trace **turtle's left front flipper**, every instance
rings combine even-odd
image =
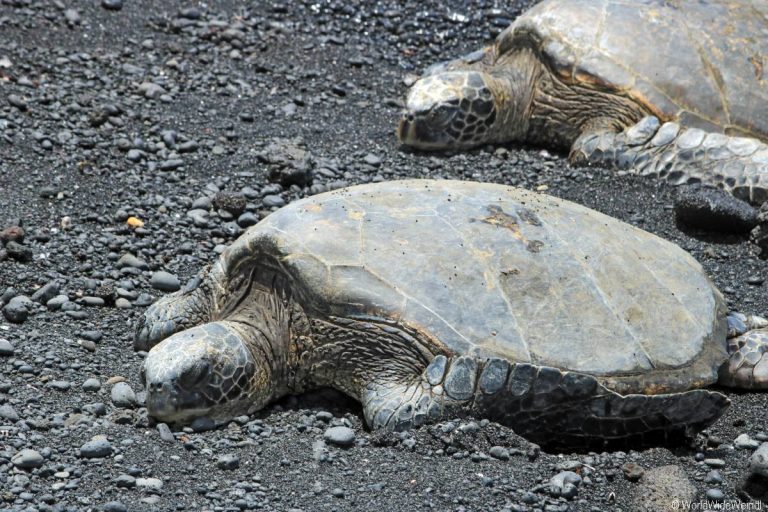
[[[707,132],[696,128],[684,128],[673,122],[661,124],[656,117],[650,116],[644,118],[633,126],[621,132],[604,129],[583,132],[572,145],[570,157],[573,164],[593,164],[626,170],[643,175],[657,176],[677,185],[688,183],[700,183],[724,189],[740,199],[759,205],[768,200],[768,145],[754,139]]]
[[[728,344],[729,360],[719,370],[719,384],[726,386],[747,389],[768,389],[768,321],[760,317],[754,316],[747,316],[737,313],[731,313],[728,317],[729,334]]]

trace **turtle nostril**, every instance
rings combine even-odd
[[[403,116],[405,120],[409,122],[413,122],[415,118],[414,114],[412,112],[408,112],[403,115]]]

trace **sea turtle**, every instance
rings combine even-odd
[[[659,0],[544,0],[525,13],[497,37],[494,44],[461,58],[432,66],[410,89],[397,133],[402,143],[424,150],[462,149],[488,143],[518,141],[569,150],[572,162],[601,164],[664,178],[675,184],[702,183],[724,189],[737,197],[758,205],[768,199],[768,21],[768,2],[717,0],[686,2]]]
[[[535,441],[553,445],[653,444],[707,427],[730,403],[723,394],[700,388],[716,382],[743,388],[768,388],[768,331],[765,319],[735,314],[727,317],[723,298],[693,258],[672,243],[594,211],[563,200],[507,186],[455,181],[409,180],[351,187],[299,200],[266,217],[225,250],[211,269],[186,289],[163,298],[149,308],[137,328],[136,349],[150,350],[143,366],[149,414],[167,422],[185,422],[202,415],[219,423],[261,408],[279,397],[317,387],[333,387],[361,401],[368,426],[399,430],[466,413],[499,421]]]

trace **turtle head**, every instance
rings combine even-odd
[[[494,132],[492,128],[497,119],[497,110],[495,98],[492,91],[494,86],[492,77],[484,73],[473,71],[448,71],[424,77],[416,82],[409,91],[406,101],[406,107],[399,125],[397,133],[399,139],[403,144],[424,150],[442,150],[467,148],[490,142]]]
[[[243,334],[232,322],[213,322],[182,331],[162,341],[149,352],[141,371],[147,394],[146,404],[149,414],[159,420],[171,423],[184,423],[205,415],[220,425],[234,417],[260,408],[267,404],[272,394],[270,383],[271,371],[266,359],[243,338]]]

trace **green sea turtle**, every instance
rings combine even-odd
[[[554,445],[653,444],[707,427],[726,409],[729,400],[720,393],[700,388],[716,383],[745,388],[768,388],[768,332],[765,319],[735,314],[727,316],[723,298],[693,258],[673,244],[597,212],[563,200],[507,186],[453,181],[410,180],[351,187],[297,201],[268,216],[233,243],[210,269],[186,289],[165,297],[149,308],[137,329],[136,349],[150,350],[143,368],[149,414],[167,422],[184,422],[203,415],[219,423],[261,408],[280,397],[318,387],[333,387],[361,401],[368,426],[401,430],[465,413],[502,422],[534,441]]]
[[[404,144],[426,150],[461,149],[488,143],[516,141],[569,150],[572,162],[601,164],[664,178],[675,184],[701,183],[718,187],[754,204],[763,204],[768,194],[768,2],[717,0],[689,2],[653,0],[544,0],[522,15],[488,47],[456,60],[433,66],[410,89],[397,135]]]

